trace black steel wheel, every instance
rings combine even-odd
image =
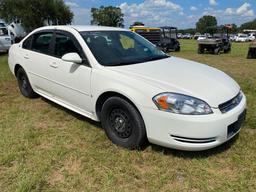
[[[120,146],[131,149],[140,149],[146,142],[146,132],[144,122],[140,114],[137,110],[131,103],[124,99],[119,97],[110,97],[103,105],[101,115],[101,119],[102,125],[109,139],[114,143]]]
[[[117,136],[124,139],[127,138],[129,138],[131,136],[133,129],[133,128],[130,116],[127,113],[127,112],[122,109],[118,108],[111,110],[111,112],[109,118],[110,125],[112,130],[116,135]]]
[[[28,98],[35,98],[39,96],[33,91],[33,90],[30,83],[26,73],[23,68],[19,68],[17,72],[17,78],[18,84],[20,91],[22,94],[24,96]]]

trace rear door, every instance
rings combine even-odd
[[[53,79],[53,75],[50,70],[51,69],[52,61],[54,57],[52,56],[53,50],[53,39],[54,35],[53,31],[43,31],[34,34],[24,41],[22,47],[23,54],[22,52],[24,62],[22,63],[25,63],[24,67],[28,74],[30,81],[32,85],[35,90],[49,96],[52,96],[54,91],[53,85],[54,85]]]
[[[59,100],[63,102],[71,107],[87,113],[87,112],[91,113],[92,109],[90,104],[91,102],[91,75],[92,69],[89,65],[86,58],[85,54],[81,47],[79,43],[76,39],[71,33],[57,30],[55,33],[54,44],[54,59],[52,63],[51,71],[53,75],[54,87],[54,96]],[[64,61],[61,59],[65,54],[70,53],[74,53],[74,52],[79,54],[84,61],[84,63],[80,64],[73,63]]]

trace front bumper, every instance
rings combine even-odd
[[[146,108],[142,108],[142,115],[145,122],[148,140],[152,143],[166,147],[183,150],[192,151],[197,151],[209,149],[217,146],[227,141],[236,135],[240,131],[241,123],[244,119],[246,107],[246,97],[244,96],[239,105],[230,111],[226,113],[221,113],[220,109],[213,109],[214,114],[206,115],[185,115],[175,114],[154,109]]]

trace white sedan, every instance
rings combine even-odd
[[[246,42],[250,41],[249,36],[245,34],[240,34],[235,37],[235,42]]]
[[[166,55],[145,39],[137,34],[124,29],[90,26],[52,26],[38,29],[34,31],[18,44],[12,46],[9,53],[9,66],[12,73],[16,76],[21,93],[26,97],[33,98],[40,95],[69,109],[97,121],[101,121],[108,138],[115,144],[131,149],[138,149],[148,141],[152,143],[167,147],[184,150],[203,150],[215,147],[227,141],[239,133],[241,125],[245,118],[246,104],[246,98],[239,86],[232,78],[217,69],[191,61]]]

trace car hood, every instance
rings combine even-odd
[[[217,107],[221,104],[231,99],[237,95],[240,89],[239,85],[230,77],[223,72],[209,66],[195,62],[179,58],[173,57],[168,58],[149,62],[130,65],[111,67],[111,70],[121,73],[130,77],[131,78],[139,80],[154,86],[163,90],[163,92],[174,92],[191,96],[196,97],[203,100],[208,103],[212,107]]]

